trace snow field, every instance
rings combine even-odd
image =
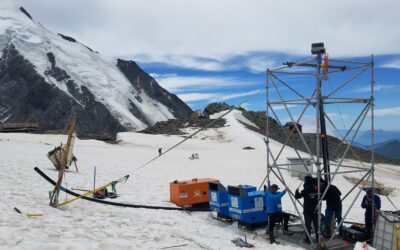
[[[55,180],[57,173],[46,156],[47,152],[66,140],[66,136],[56,135],[12,134],[0,134],[0,169],[1,191],[0,206],[2,213],[0,221],[0,246],[5,249],[157,249],[174,245],[189,244],[178,249],[238,249],[230,241],[237,237],[243,237],[245,233],[237,228],[236,224],[228,225],[212,219],[210,213],[194,213],[190,215],[185,212],[123,208],[103,205],[81,200],[76,201],[59,210],[49,207],[48,193],[53,187],[32,170],[36,165]],[[97,187],[131,173],[129,182],[117,184],[117,189],[121,197],[114,201],[130,203],[164,206],[175,206],[169,203],[169,181],[208,177],[219,179],[225,185],[233,185],[246,184],[259,186],[266,173],[266,162],[265,145],[262,136],[245,128],[237,121],[244,119],[238,111],[234,111],[226,117],[227,125],[221,128],[204,131],[138,171],[133,171],[158,155],[157,149],[161,146],[165,150],[182,140],[181,136],[150,135],[134,133],[119,133],[120,143],[115,145],[93,140],[76,140],[74,152],[78,159],[79,174],[72,167],[66,175],[66,187],[71,188],[91,189],[93,184],[93,167],[97,167]],[[395,185],[399,177],[395,166],[380,165],[377,169],[377,179]],[[258,248],[269,249],[278,249],[277,245],[271,245],[263,238],[247,234],[248,240]],[[361,195],[349,215],[349,220],[362,221],[364,212],[360,207]],[[340,176],[334,181],[343,193],[352,187],[351,183]],[[291,178],[287,172],[282,171],[288,185],[293,192],[301,182],[297,179]],[[44,217],[28,218],[13,211],[13,207],[17,207],[24,212],[35,213],[46,213]],[[283,209],[296,213],[288,195],[284,195]],[[288,148],[285,152],[281,162],[286,162],[286,157],[295,156],[294,151]],[[276,153],[280,148],[280,144],[273,141],[270,146]],[[383,208],[388,210],[392,209],[386,199],[382,197]],[[192,153],[198,153],[201,159],[195,160],[188,159]],[[400,204],[397,191],[391,198],[395,203]],[[279,248],[298,249],[284,243]],[[255,150],[242,150],[247,146],[252,146]],[[61,192],[60,199],[70,198]],[[344,209],[350,204],[350,200],[345,200]]]

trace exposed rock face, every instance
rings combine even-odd
[[[188,119],[192,112],[191,108],[189,107],[181,100],[175,95],[170,93],[159,85],[154,79],[140,68],[135,62],[131,61],[126,61],[119,59],[117,61],[117,65],[120,70],[134,86],[135,90],[139,92],[144,91],[149,97],[157,100],[164,105],[169,108],[176,118],[183,119]]]
[[[139,131],[140,133],[151,134],[156,134],[177,135],[183,135],[188,134],[183,132],[182,133],[182,129],[189,128],[201,128],[212,123],[214,124],[207,128],[219,128],[225,126],[226,120],[222,118],[218,120],[212,119],[205,119],[187,120],[177,119],[159,122],[154,125],[147,128],[145,130]]]
[[[110,113],[104,105],[96,101],[91,93],[83,86],[79,90],[74,82],[66,72],[56,66],[54,58],[50,52],[48,55],[51,62],[51,68],[45,73],[57,79],[68,80],[67,84],[74,98],[72,98],[55,86],[47,83],[45,78],[38,74],[32,64],[21,56],[12,44],[2,50],[2,56],[0,60],[0,120],[5,120],[8,122],[39,122],[40,126],[38,131],[54,130],[65,129],[72,118],[76,117],[77,123],[78,134],[93,133],[113,133],[126,130]]]

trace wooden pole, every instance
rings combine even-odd
[[[71,121],[68,132],[68,136],[67,143],[65,147],[65,152],[63,152],[63,148],[61,148],[61,165],[58,174],[58,180],[55,187],[51,197],[50,206],[54,207],[58,207],[59,204],[58,199],[65,170],[65,167],[67,163],[68,154],[70,148],[73,135],[73,132],[75,128],[75,121]]]

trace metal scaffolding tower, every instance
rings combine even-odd
[[[318,189],[318,220],[321,224],[321,210],[322,201],[337,175],[352,173],[358,173],[362,178],[343,196],[342,201],[349,197],[350,193],[355,192],[356,196],[351,202],[351,206],[343,209],[344,215],[342,220],[326,244],[328,248],[340,224],[341,226],[362,190],[362,185],[371,180],[374,191],[374,78],[374,59],[372,55],[370,62],[362,62],[346,60],[337,60],[328,58],[323,43],[312,44],[312,58],[301,62],[286,62],[280,67],[267,70],[266,93],[266,109],[267,123],[265,140],[267,153],[267,184],[269,189],[272,175],[276,177],[282,184],[286,186],[285,176],[281,172],[285,170],[301,172],[315,176],[318,181],[318,187],[321,187],[321,182],[325,180],[326,186],[325,190]],[[330,158],[328,147],[328,139],[326,123],[338,132],[337,123],[325,109],[329,105],[359,105],[360,113],[354,114],[355,120],[346,133],[340,139],[340,145],[346,148],[337,158],[337,146],[335,159]],[[362,163],[362,168],[357,164],[345,163],[344,161],[350,151],[361,162],[360,158],[351,146],[360,129],[368,117],[370,118],[371,140],[370,163]],[[284,151],[293,138],[294,133],[300,140],[304,152],[295,149],[296,156],[303,162],[304,171],[290,169],[287,163],[279,163]],[[270,117],[274,117],[286,138],[277,155],[271,150],[270,141]],[[305,134],[299,127],[306,112],[311,112],[315,114],[316,127],[314,144],[310,145],[310,140],[306,141]],[[357,79],[362,78],[370,87],[368,96],[360,98],[349,97],[351,91],[344,91]],[[299,77],[304,77],[313,82],[314,87],[312,93],[304,93],[311,88],[288,82]],[[333,88],[328,91],[325,82],[332,76],[342,74],[342,78],[333,84]],[[289,196],[299,217],[303,218],[298,207],[303,205],[294,198],[293,192],[289,190]],[[311,234],[307,230],[303,219],[301,219],[303,227],[311,243],[312,249],[321,244],[321,238],[316,242],[312,241]],[[307,162],[311,160],[317,172],[309,172],[304,155],[307,155]],[[282,120],[288,118],[293,128],[288,130],[283,128]],[[296,119],[292,111],[293,107],[299,108]],[[291,98],[284,98],[286,93],[290,93]],[[321,237],[321,225],[319,225],[318,233]],[[370,76],[365,76],[370,69]],[[277,104],[281,112],[277,112]],[[282,110],[286,111],[282,116]],[[357,191],[356,187],[361,187]]]

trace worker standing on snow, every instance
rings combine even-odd
[[[305,176],[304,181],[303,189],[300,193],[297,188],[295,194],[296,199],[304,198],[303,209],[303,213],[305,222],[305,226],[311,237],[311,225],[313,224],[316,235],[316,241],[319,242],[318,227],[318,216],[317,212],[318,198],[318,193],[317,184],[311,175],[307,175],[309,176]],[[306,233],[303,241],[308,244],[312,244]]]
[[[329,238],[331,235],[331,222],[333,215],[334,213],[335,215],[338,226],[342,220],[342,206],[341,197],[340,199],[341,194],[340,190],[335,186],[334,185],[330,185],[328,190],[324,198],[326,201],[325,220],[324,231],[323,236]],[[340,235],[342,235],[343,226],[341,224],[338,230]],[[325,189],[327,184],[323,183],[324,187],[323,189]]]
[[[362,208],[366,209],[365,214],[365,227],[368,233],[371,235],[373,227],[374,222],[373,219],[373,211],[372,209],[374,205],[374,217],[375,219],[378,213],[381,208],[381,200],[379,196],[375,194],[374,196],[373,194],[373,190],[372,188],[368,188],[367,190],[366,188],[366,193],[367,193],[363,198],[361,205]]]
[[[274,234],[273,232],[275,224],[276,223],[282,220],[283,220],[283,226],[284,224],[283,233],[288,235],[292,235],[294,233],[289,232],[288,229],[289,214],[282,212],[281,198],[285,195],[287,190],[289,190],[287,186],[285,186],[285,190],[281,192],[277,192],[279,188],[276,184],[272,184],[274,185],[271,185],[271,193],[268,194],[266,200],[268,219],[268,232],[270,239],[270,243],[272,244],[274,243],[279,244],[279,242],[275,240]]]
[[[162,154],[162,148],[159,148],[158,151],[160,157]]]

